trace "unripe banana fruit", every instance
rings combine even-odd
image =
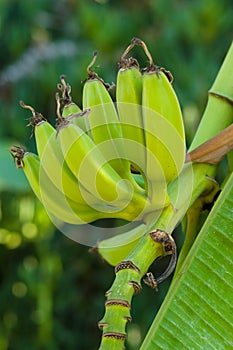
[[[146,146],[155,156],[162,168],[167,182],[168,183],[177,177],[183,166],[185,157],[185,152],[184,131],[181,110],[176,96],[171,84],[167,76],[161,68],[155,67],[144,73],[143,78],[143,91],[142,95],[144,128],[145,132]],[[153,161],[150,165],[149,154],[147,154],[148,160],[147,176],[153,180],[160,181],[159,176],[157,179],[155,168],[152,167]]]
[[[123,150],[121,126],[118,119],[117,112],[111,97],[108,91],[108,87],[98,75],[90,69],[93,65],[97,57],[97,52],[94,52],[94,57],[87,69],[88,77],[84,85],[83,92],[83,109],[90,109],[90,112],[88,116],[88,120],[91,136],[96,145],[99,145],[104,156],[112,166],[116,172],[124,177],[126,173],[129,173],[129,163],[123,160]],[[118,139],[118,147],[116,147],[115,140]]]
[[[123,138],[126,156],[135,167],[140,169],[143,174],[145,171],[145,142],[143,126],[142,111],[142,75],[139,69],[138,63],[134,58],[126,59],[123,56],[121,59],[120,68],[117,75],[116,94],[117,108],[120,122],[121,122]]]
[[[178,100],[174,90],[171,84],[172,80],[171,73],[162,68],[155,66],[151,56],[144,42],[138,42],[143,48],[149,59],[149,66],[144,72],[142,82],[142,109],[146,151],[146,174],[152,203],[156,203],[159,197],[165,200],[164,207],[169,201],[166,188],[169,183],[178,176],[184,164],[185,156],[185,139],[182,115]]]

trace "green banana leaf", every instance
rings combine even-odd
[[[233,173],[232,173],[200,232],[190,251],[180,269],[177,273],[172,283],[168,293],[140,349],[140,350],[161,349],[167,350],[182,349],[211,349],[218,350],[233,349]]]

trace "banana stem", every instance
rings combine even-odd
[[[127,260],[118,265],[121,269],[115,268],[116,277],[110,289],[106,294],[107,300],[105,304],[106,312],[103,318],[99,323],[99,328],[103,330],[103,335],[101,344],[99,349],[103,350],[114,349],[123,349],[126,336],[125,328],[127,323],[131,321],[130,310],[131,304],[131,300],[134,294],[138,294],[141,289],[140,280],[145,274],[148,268],[157,257],[163,255],[163,250],[161,244],[155,241],[148,235],[140,241],[136,249],[128,256]]]
[[[141,239],[135,248],[126,259],[130,263],[132,268],[125,268],[117,272],[115,280],[107,294],[106,311],[104,316],[99,325],[103,332],[102,341],[99,350],[111,349],[118,350],[124,349],[124,342],[126,338],[125,328],[128,321],[130,321],[130,308],[132,296],[140,290],[140,283],[141,279],[146,272],[153,261],[158,257],[164,254],[160,243],[154,242],[149,234]],[[164,209],[159,219],[154,222],[148,216],[148,225],[149,229],[160,229],[168,232],[172,232],[177,224],[200,195],[208,194],[213,190],[214,185],[210,178],[215,176],[217,166],[203,163],[198,164],[190,163],[185,165],[179,177],[169,185],[169,196],[174,204],[174,208],[169,206]],[[232,123],[233,117],[233,110],[232,106],[233,96],[232,81],[228,78],[233,76],[233,46],[232,44],[209,94],[208,103],[201,122],[194,139],[191,145],[190,150],[195,148],[212,137]]]
[[[93,58],[89,65],[87,67],[88,79],[96,78],[97,76],[97,74],[90,69],[94,66],[94,65],[96,61],[98,54],[97,50],[96,52],[95,50],[93,53]]]
[[[62,97],[60,99],[63,103],[64,104],[68,104],[72,102],[71,93],[71,87],[70,85],[66,83],[65,79],[65,75],[61,75],[60,77],[61,83],[58,83],[57,86],[58,90],[60,90],[62,94]]]

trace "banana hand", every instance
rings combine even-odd
[[[13,152],[16,152],[14,156],[17,159],[18,167],[22,167],[32,189],[38,198],[42,203],[50,216],[53,216],[64,222],[77,225],[88,223],[99,219],[103,217],[103,213],[94,210],[86,205],[82,205],[73,201],[65,196],[63,192],[59,191],[53,183],[46,175],[43,171],[43,169],[41,174],[41,164],[38,156],[34,154],[29,152],[25,152],[20,148],[16,149],[14,148]]]
[[[52,183],[56,186],[59,191],[64,193],[64,195],[70,199],[75,202],[86,206],[89,202],[94,203],[95,198],[92,194],[87,192],[84,188],[81,188],[78,181],[70,170],[66,162],[65,162],[61,148],[57,139],[57,132],[55,128],[49,123],[46,120],[41,114],[36,112],[32,107],[28,106],[21,102],[21,107],[29,109],[32,111],[32,117],[30,121],[30,125],[32,125],[34,129],[34,133],[36,142],[37,150],[40,159],[41,167],[41,176],[47,176]],[[86,200],[88,197],[88,202],[83,198],[83,192],[86,196]],[[47,175],[42,175],[45,173]]]

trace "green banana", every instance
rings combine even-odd
[[[171,85],[171,74],[162,68],[155,66],[151,57],[143,41],[141,44],[149,58],[150,62],[150,67],[143,73],[142,103],[143,121],[144,127],[146,150],[146,173],[152,202],[156,202],[161,195],[161,200],[165,200],[164,205],[169,202],[166,188],[168,183],[178,176],[184,164],[185,158],[185,140],[183,123],[181,111],[177,97]]]
[[[121,58],[120,64],[120,68],[117,75],[116,93],[117,109],[122,128],[123,137],[124,137],[123,141],[125,146],[126,157],[133,163],[134,167],[138,168],[143,174],[145,171],[145,140],[143,128],[142,109],[141,105],[142,103],[142,77],[138,63],[134,58],[125,59],[125,55],[133,45],[130,45],[125,51]]]
[[[162,167],[167,183],[171,182],[176,177],[177,177],[183,166],[185,158],[185,150],[184,131],[182,117],[177,98],[171,84],[163,71],[159,68],[154,71],[151,70],[143,75],[143,116],[146,142],[146,146],[155,155]],[[151,172],[149,166],[146,173]],[[152,173],[152,178],[154,177]]]

